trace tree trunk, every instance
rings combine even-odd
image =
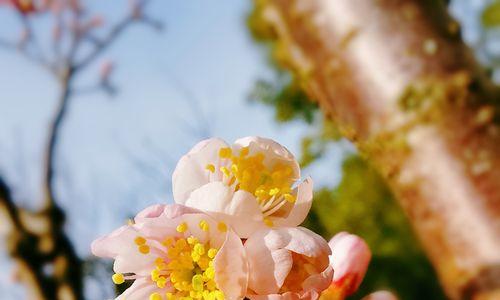
[[[388,181],[413,225],[440,278],[442,284],[451,299],[498,299],[500,290],[500,93],[480,68],[460,37],[458,24],[449,17],[444,3],[433,0],[265,0],[264,15],[273,26],[278,36],[277,44],[287,55],[286,63],[302,81],[309,96],[318,101],[326,115],[332,117],[342,131],[378,169]]]

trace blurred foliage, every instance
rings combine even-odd
[[[445,299],[433,269],[418,244],[402,211],[394,199],[386,184],[376,171],[371,168],[368,163],[357,155],[346,156],[343,166],[343,176],[339,186],[323,188],[316,191],[312,209],[304,225],[328,239],[340,231],[348,231],[361,236],[367,241],[374,255],[367,274],[360,289],[351,299],[359,299],[363,296],[378,289],[389,289],[395,291],[403,300]],[[266,0],[255,0],[253,9],[247,19],[247,25],[253,37],[268,52],[270,65],[275,71],[275,78],[266,81],[262,80],[257,82],[250,97],[252,101],[259,102],[274,108],[276,121],[280,122],[301,121],[315,128],[314,132],[302,138],[300,163],[304,167],[319,162],[330,145],[342,138],[334,121],[323,117],[316,103],[309,99],[301,87],[301,82],[286,70],[286,51],[275,41],[276,35],[272,28],[268,25],[263,16]]]
[[[256,84],[252,93],[251,98],[256,99],[265,104],[275,107],[276,111],[276,119],[281,122],[289,121],[295,119],[301,119],[310,124],[313,122],[314,114],[317,109],[317,105],[310,101],[298,84],[292,82],[288,84],[280,82],[275,83],[259,80]]]
[[[496,0],[489,4],[484,10],[481,16],[481,21],[483,26],[488,28],[489,27],[496,27],[500,25],[500,1]]]

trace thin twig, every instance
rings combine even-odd
[[[76,73],[84,69],[101,55],[129,26],[136,22],[139,23],[143,23],[149,25],[158,30],[163,27],[162,23],[147,16],[142,15],[136,16],[133,11],[131,14],[127,16],[121,21],[116,24],[110,31],[106,37],[102,39],[98,39],[98,38],[89,34],[85,34],[85,38],[94,43],[95,47],[89,54],[78,63],[74,64],[74,69]],[[137,3],[137,9],[142,12],[142,11],[149,1],[144,0]]]
[[[0,48],[3,48],[10,51],[16,51],[21,54],[24,58],[33,63],[36,65],[40,66],[47,70],[52,74],[56,73],[55,67],[45,61],[38,56],[35,55],[29,52],[26,48],[27,47],[19,47],[17,43],[9,42],[5,40],[1,39],[0,40]]]

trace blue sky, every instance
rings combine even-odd
[[[84,256],[89,255],[89,244],[97,236],[108,232],[123,223],[125,219],[149,204],[170,201],[170,176],[176,161],[200,139],[199,131],[193,132],[190,128],[200,126],[199,113],[193,113],[192,102],[207,120],[210,135],[221,137],[229,141],[248,135],[260,135],[275,139],[298,154],[300,138],[311,129],[299,122],[284,125],[274,122],[272,109],[247,101],[247,97],[257,78],[269,78],[272,74],[265,61],[265,54],[251,39],[245,27],[245,16],[252,2],[228,0],[207,1],[155,0],[147,11],[165,23],[167,29],[160,34],[142,26],[135,26],[101,57],[100,61],[113,60],[117,67],[112,77],[120,91],[113,99],[101,93],[86,94],[72,99],[57,151],[57,193],[61,204],[68,212],[68,230],[80,254]],[[55,107],[57,96],[57,85],[43,70],[26,61],[15,53],[0,51],[0,168],[0,172],[12,185],[18,203],[35,208],[40,198],[41,160],[47,127]],[[343,151],[350,146],[333,147],[325,167],[306,170],[319,183],[334,183],[340,179],[339,168]],[[108,23],[122,16],[127,1],[95,1],[89,1],[92,7],[109,16]],[[19,29],[16,19],[11,17],[6,9],[0,9],[0,37],[15,37]],[[20,298],[18,289],[1,288],[12,285],[8,272],[0,272],[0,299]],[[79,78],[77,86],[88,86],[96,80],[99,62]],[[38,31],[45,32],[49,29],[47,22],[42,20]],[[2,269],[7,268],[6,257],[2,254]]]

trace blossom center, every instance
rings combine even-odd
[[[269,166],[264,163],[264,154],[259,152],[249,156],[249,147],[243,147],[236,155],[230,147],[224,147],[219,150],[219,156],[223,162],[220,171],[223,176],[223,182],[230,186],[234,186],[235,190],[243,190],[252,193],[256,198],[264,213],[269,215],[273,213],[286,203],[295,203],[296,197],[292,193],[292,186],[295,180],[293,175],[293,170],[290,166],[283,163],[279,163]],[[216,172],[214,164],[209,164],[205,168],[212,173]]]
[[[218,252],[218,248],[211,248],[208,242],[202,243],[192,235],[186,238],[184,237],[167,237],[161,242],[145,238],[140,236],[135,239],[135,243],[139,252],[145,255],[156,255],[157,257],[154,263],[155,268],[150,273],[150,277],[156,286],[161,289],[166,288],[170,291],[164,294],[156,293],[151,294],[149,300],[189,300],[193,299],[216,300],[224,300],[224,293],[218,289],[215,279],[214,259]],[[181,223],[177,228],[178,233],[182,233],[187,232],[188,228],[186,223]],[[123,283],[123,275],[116,273],[113,277],[113,281],[118,284]],[[208,231],[208,223],[202,220],[198,226],[204,231]]]

